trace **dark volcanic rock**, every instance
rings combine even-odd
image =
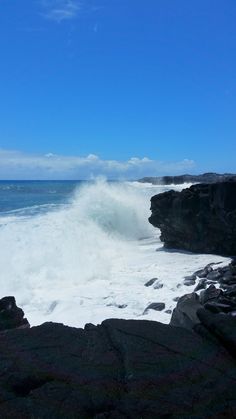
[[[218,314],[214,314],[207,310],[202,308],[198,310],[197,314],[202,323],[210,332],[216,336],[219,340],[231,353],[236,358],[236,318],[229,315],[222,314],[222,313]]]
[[[145,286],[148,287],[152,286],[158,279],[159,278],[153,278],[151,279],[145,283]]]
[[[154,289],[159,289],[163,288],[164,285],[160,282],[158,280],[154,285]]]
[[[178,303],[176,307],[173,311],[172,317],[171,318],[170,325],[178,327],[183,327],[187,329],[192,330],[195,324],[201,323],[197,315],[197,310],[203,307],[202,306],[199,300],[199,296],[195,293],[190,293],[192,294],[187,294],[178,299]]]
[[[196,278],[188,277],[186,277],[183,282],[183,284],[187,286],[191,286],[195,284],[196,280]]]
[[[176,176],[151,177],[145,177],[141,179],[138,180],[139,182],[144,183],[151,183],[155,185],[161,185],[159,184],[167,185],[189,183],[213,183],[223,181],[234,178],[236,179],[236,175],[232,174],[227,174],[207,173],[203,173],[205,174],[197,175],[188,175],[188,174]]]
[[[196,277],[201,278],[205,278],[209,273],[213,271],[212,265],[211,267],[210,265],[212,264],[208,265],[203,269],[201,269],[193,273],[195,274],[192,274]]]
[[[154,303],[156,302],[149,304],[144,311],[144,313],[145,315],[148,311],[149,310],[151,309],[157,311],[161,311],[165,309],[165,303],[160,302]]]
[[[5,297],[1,299],[0,300],[0,331],[1,331],[9,329],[20,328],[30,327],[28,320],[24,318],[24,314],[23,310],[18,307],[17,308],[16,302],[14,297],[10,296],[9,297]]]
[[[221,272],[217,270],[216,270],[209,272],[207,275],[207,279],[213,281],[218,281],[222,276]]]
[[[194,290],[194,292],[196,292],[202,289],[205,289],[207,284],[207,280],[206,278],[202,278],[202,280],[201,278]]]
[[[0,417],[6,419],[65,419],[126,418],[135,419],[170,418],[174,419],[185,418],[230,418],[236,416],[236,363],[225,348],[210,342],[187,330],[149,321],[106,320],[98,327],[90,325],[84,330],[66,327],[59,324],[48,323],[31,329],[13,330],[1,333],[0,346]]]
[[[196,252],[211,253],[229,255],[236,255],[236,180],[210,184],[204,184],[194,185],[180,192],[170,191],[152,197],[151,202],[152,215],[149,219],[150,223],[161,229],[161,239],[167,248],[176,248]]]
[[[201,291],[199,301],[200,299],[200,303],[204,305],[206,303],[210,300],[215,300],[219,298],[223,293],[221,289],[217,289],[213,284],[209,286],[205,291]]]
[[[227,313],[231,311],[232,311],[232,306],[230,304],[226,304],[216,301],[211,301],[209,302],[208,302],[203,306],[207,309],[213,312],[214,313],[223,313],[221,312]]]

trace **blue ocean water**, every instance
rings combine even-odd
[[[24,209],[37,213],[50,206],[62,204],[66,204],[77,188],[82,184],[90,182],[80,181],[0,181],[0,211],[1,215],[12,211],[16,211]]]

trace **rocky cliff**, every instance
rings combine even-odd
[[[149,219],[150,223],[161,230],[161,239],[167,248],[172,248],[181,249],[194,252],[211,253],[225,255],[236,255],[236,180],[230,180],[212,184],[198,184],[178,192],[172,190],[152,197],[151,202],[151,208],[152,214]]]

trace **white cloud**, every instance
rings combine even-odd
[[[54,21],[58,23],[63,22],[61,21],[73,19],[77,17],[79,12],[81,8],[81,2],[78,0],[41,0],[41,3],[44,10],[43,15],[46,18]]]
[[[93,154],[84,157],[78,156],[70,156],[58,155],[51,152],[44,154],[32,154],[16,151],[0,149],[0,179],[88,179],[93,176],[103,175],[109,178],[124,179],[136,179],[145,176],[152,176],[178,174],[185,173],[194,169],[195,165],[194,161],[186,159],[178,162],[167,162],[152,160],[146,157],[143,158],[133,157],[126,161],[112,160],[104,160]]]

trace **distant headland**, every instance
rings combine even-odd
[[[139,182],[144,183],[151,183],[154,185],[159,185],[163,184],[168,185],[174,184],[176,185],[186,183],[213,183],[228,180],[232,178],[236,179],[236,174],[231,174],[227,173],[223,174],[214,173],[208,172],[210,173],[206,173],[197,175],[192,175],[188,174],[172,176],[152,177],[144,177],[138,180]]]

